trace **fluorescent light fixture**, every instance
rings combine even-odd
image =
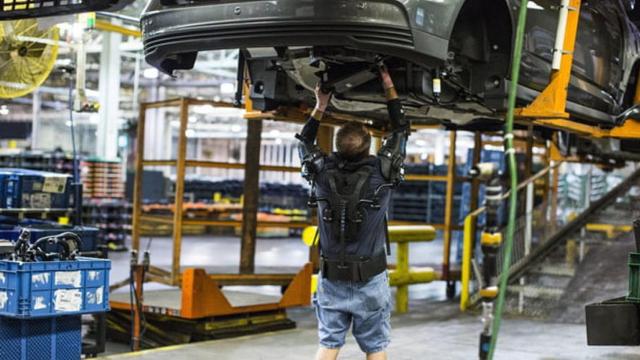
[[[529,1],[528,4],[527,8],[529,9],[538,10],[544,10],[544,8],[535,2],[533,1]]]
[[[227,107],[215,107],[211,105],[200,105],[198,106],[194,106],[190,108],[195,114],[212,116],[229,117],[242,117],[244,114],[244,109],[233,108]]]
[[[203,115],[208,114],[212,114],[214,110],[214,107],[211,105],[200,105],[202,106],[198,106],[192,107],[192,111],[198,114],[202,114]]]
[[[231,94],[235,93],[235,84],[231,83],[222,83],[220,87],[220,92],[223,94]]]
[[[147,68],[143,70],[143,77],[147,79],[157,79],[159,76],[159,71],[155,68]]]

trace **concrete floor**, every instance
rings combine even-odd
[[[412,359],[476,359],[478,337],[481,326],[477,314],[461,314],[457,308],[457,304],[444,301],[444,286],[440,283],[412,287],[410,313],[406,315],[393,315],[392,320],[392,343],[389,349],[389,358],[395,360]],[[298,329],[152,350],[133,355],[121,354],[108,355],[106,359],[162,359],[275,360],[311,359],[316,348],[316,325],[312,308],[289,310],[290,317],[298,323]],[[584,324],[565,324],[517,318],[506,318],[503,323],[496,359],[559,359],[640,359],[640,348],[595,348],[586,346],[586,332]],[[183,254],[183,265],[204,267],[217,272],[233,272],[238,261],[239,241],[231,238],[191,238],[186,238]],[[294,269],[302,265],[307,259],[307,248],[297,239],[262,240],[258,241],[256,263],[262,272]],[[441,244],[435,242],[428,244],[414,244],[412,260],[416,263],[436,263],[440,261]],[[155,239],[151,245],[152,263],[158,266],[168,266],[170,241],[166,239]],[[114,254],[112,282],[127,278],[128,254]],[[363,358],[353,338],[349,338],[340,359],[359,359]],[[266,294],[277,293],[278,289],[270,287],[240,288]],[[126,347],[121,345],[108,345],[108,353],[126,351]]]

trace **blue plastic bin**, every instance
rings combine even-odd
[[[6,183],[5,179],[7,179],[12,174],[9,172],[0,170],[0,207],[2,207],[6,205]]]
[[[0,190],[2,191],[0,207],[5,208],[68,208],[70,205],[70,200],[72,191],[71,186],[71,176],[62,174],[30,170],[22,169],[12,169],[0,168],[0,182],[4,183]]]
[[[105,312],[109,310],[109,273],[111,266],[110,260],[87,258],[79,258],[74,261],[35,262],[25,263],[10,261],[0,261],[0,316],[19,318],[29,318],[71,315]]]
[[[0,360],[77,360],[81,359],[82,344],[81,325],[81,316],[65,316],[42,319],[16,319],[0,317]]]

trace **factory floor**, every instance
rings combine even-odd
[[[392,316],[392,342],[389,348],[389,358],[394,360],[411,359],[476,359],[478,335],[481,327],[477,314],[460,314],[456,302],[447,302],[444,298],[445,289],[441,282],[427,285],[413,286],[410,292],[411,302],[409,314]],[[289,310],[289,317],[298,323],[297,329],[151,350],[133,355],[124,354],[128,346],[108,343],[106,359],[209,359],[276,360],[311,359],[316,348],[315,317],[311,308]],[[566,324],[520,318],[508,317],[504,319],[496,359],[567,359],[640,359],[640,349],[605,347],[595,348],[586,346],[585,324]],[[183,249],[183,266],[188,267],[203,267],[212,272],[235,272],[239,259],[239,241],[233,238],[219,237],[185,237]],[[307,260],[307,248],[298,239],[259,239],[257,248],[256,263],[259,272],[290,271],[301,266]],[[427,264],[440,262],[441,243],[437,241],[429,244],[412,244],[412,262],[416,264]],[[157,266],[168,267],[170,260],[170,239],[156,238],[150,245],[152,263]],[[113,266],[112,283],[128,277],[128,255],[124,253],[112,254]],[[353,338],[349,338],[340,359],[363,359]],[[250,291],[273,295],[278,293],[280,289],[273,287],[234,287],[242,291]],[[148,288],[163,288],[158,285]],[[145,239],[143,247],[148,246]]]

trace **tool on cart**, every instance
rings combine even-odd
[[[494,308],[494,302],[498,294],[498,257],[503,238],[500,229],[500,213],[503,191],[501,175],[496,163],[480,163],[470,171],[470,175],[486,183],[485,203],[486,211],[485,225],[481,237],[481,247],[483,254],[482,271],[477,276],[481,288],[479,293],[481,297],[483,330],[480,336],[479,351],[479,359],[488,359],[490,346],[493,334]]]
[[[130,294],[132,330],[131,339],[131,347],[132,351],[140,351],[145,330],[146,322],[143,310],[144,284],[146,275],[150,267],[150,255],[149,251],[145,251],[140,262],[137,250],[131,250],[130,273]]]
[[[104,254],[100,251],[81,252],[83,244],[81,238],[78,234],[71,232],[66,232],[56,235],[43,237],[31,243],[31,232],[27,229],[23,229],[13,247],[12,253],[10,257],[12,261],[29,262],[37,262],[61,260],[59,261],[74,260],[78,257],[94,257],[99,258]]]

